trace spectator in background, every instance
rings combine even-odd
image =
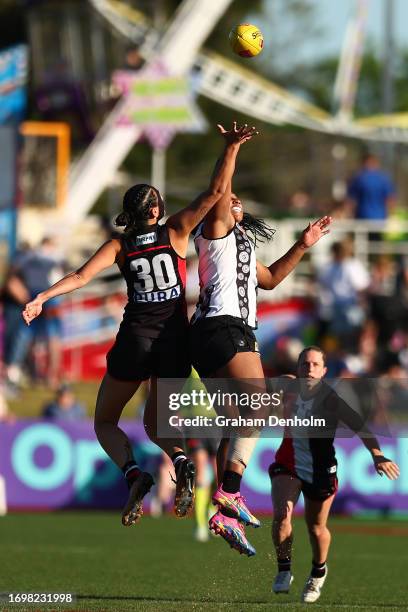
[[[354,377],[354,373],[351,371],[347,362],[349,356],[340,344],[337,338],[333,336],[327,336],[324,340],[322,347],[326,355],[327,378],[331,379],[338,378],[350,378]]]
[[[310,194],[304,190],[300,189],[291,194],[289,201],[289,212],[290,216],[301,218],[307,218],[316,214],[316,205],[313,201]]]
[[[319,271],[317,279],[319,287],[318,293],[319,337],[321,339],[328,334],[338,337],[343,347],[349,350],[355,349],[359,331],[364,323],[366,317],[362,298],[369,285],[369,276],[368,272],[361,262],[352,256],[352,245],[349,240],[333,243],[331,250],[333,259]]]
[[[143,56],[140,54],[139,47],[133,44],[127,47],[125,54],[125,59],[123,69],[128,70],[136,71],[140,70],[143,66],[144,62]]]
[[[378,333],[378,344],[382,347],[386,346],[389,342],[397,329],[402,315],[402,307],[398,298],[397,287],[397,268],[394,261],[387,255],[380,255],[375,260],[371,270],[371,279],[368,293],[371,317],[377,325]]]
[[[348,367],[358,376],[375,376],[376,368],[375,366],[377,355],[378,327],[372,319],[368,319],[365,323],[362,329],[359,337],[357,353],[349,357],[348,362]]]
[[[400,316],[399,325],[400,329],[407,333],[408,329],[408,256],[403,256],[398,263],[397,284],[397,294],[398,300],[400,307]]]
[[[155,493],[151,498],[150,507],[150,513],[152,517],[157,518],[163,515],[167,511],[174,496],[174,492],[175,488],[174,483],[174,469],[170,458],[163,452],[160,457],[160,461],[155,474],[156,484],[157,485]]]
[[[44,406],[42,413],[42,417],[50,419],[74,421],[84,419],[86,416],[86,412],[84,406],[78,402],[71,386],[67,384],[63,384],[57,390],[54,400],[50,403]]]
[[[389,176],[381,169],[379,159],[374,155],[370,153],[364,156],[361,169],[352,177],[348,187],[348,196],[354,205],[354,216],[357,219],[374,220],[386,220],[395,202],[395,188]]]
[[[15,371],[11,366],[13,359],[15,343],[20,331],[24,333],[25,325],[21,316],[21,308],[26,302],[30,295],[29,292],[17,270],[19,261],[28,252],[29,248],[25,243],[15,254],[13,260],[13,265],[10,266],[6,274],[4,284],[1,291],[1,300],[3,308],[4,332],[2,344],[4,367],[4,372],[6,379],[6,394],[13,395],[15,392],[15,384],[19,382],[20,372],[18,368]]]
[[[55,298],[48,301],[39,319],[30,327],[20,323],[21,311],[18,328],[15,332],[15,338],[7,359],[7,377],[14,385],[19,386],[23,365],[33,340],[44,340],[47,348],[47,364],[45,376],[47,383],[53,388],[57,387],[60,364],[61,338],[61,323],[58,308],[62,298]],[[25,303],[27,296],[31,299],[39,293],[46,290],[63,275],[62,261],[57,252],[55,239],[49,237],[45,237],[38,248],[27,251],[20,256],[13,268],[11,277],[8,282],[9,290],[13,287],[13,297],[21,303]]]
[[[354,207],[353,203],[347,198],[346,199],[337,201],[333,200],[328,207],[329,213],[334,219],[349,219],[354,217],[353,211]]]
[[[393,423],[396,416],[401,417],[406,415],[406,408],[408,400],[408,388],[407,371],[402,362],[400,354],[387,350],[380,353],[377,357],[376,364],[377,388],[378,398],[375,417],[375,423],[379,425]]]

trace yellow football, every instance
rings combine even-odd
[[[232,29],[229,35],[230,44],[234,52],[242,57],[253,57],[258,55],[262,50],[264,42],[262,33],[258,27],[252,24],[239,24]]]

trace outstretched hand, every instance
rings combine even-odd
[[[42,306],[43,302],[38,298],[36,298],[30,302],[26,304],[22,314],[24,320],[27,325],[30,325],[31,321],[40,315],[42,311]]]
[[[399,477],[400,471],[398,465],[389,459],[381,455],[373,457],[375,468],[378,474],[382,477],[384,473],[390,480],[394,480]]]
[[[311,221],[308,227],[303,230],[300,240],[301,245],[305,248],[308,248],[314,245],[323,236],[329,233],[331,231],[328,228],[332,221],[332,217],[328,216],[324,216],[312,224]]]
[[[259,133],[254,126],[250,127],[246,124],[241,127],[237,127],[237,122],[234,120],[232,130],[227,130],[220,124],[217,125],[218,129],[228,144],[242,144],[247,141],[251,139],[254,135],[258,135]]]

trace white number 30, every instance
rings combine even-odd
[[[138,280],[133,284],[137,292],[147,292],[154,291],[154,280],[159,290],[164,290],[177,285],[177,278],[172,259],[170,255],[165,253],[154,256],[152,260],[152,270],[148,258],[139,258],[130,262],[130,269],[138,275]],[[153,280],[152,271],[154,276]]]

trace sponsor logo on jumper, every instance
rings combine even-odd
[[[146,234],[140,235],[136,237],[136,245],[141,246],[139,245],[144,245],[156,242],[156,232],[151,232]]]
[[[138,303],[157,302],[161,302],[169,300],[174,299],[180,296],[181,292],[180,284],[174,287],[166,290],[146,292],[144,293],[135,291],[134,296],[134,301]]]

